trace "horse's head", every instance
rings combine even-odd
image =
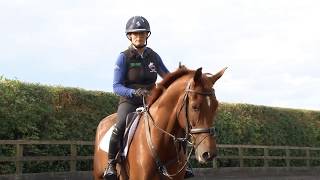
[[[210,74],[202,74],[202,68],[198,68],[195,72],[192,78],[188,81],[185,89],[185,93],[183,99],[183,105],[181,106],[185,115],[181,116],[181,113],[179,116],[184,118],[180,118],[180,124],[186,127],[187,123],[186,133],[191,134],[191,138],[195,151],[196,159],[201,163],[211,160],[215,157],[217,153],[216,142],[216,133],[214,125],[214,120],[218,104],[213,86],[218,79],[222,76],[226,68],[223,69],[214,75]]]

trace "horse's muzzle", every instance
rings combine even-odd
[[[196,158],[199,162],[200,163],[205,163],[209,161],[212,161],[217,155],[215,151],[206,151],[196,150],[195,155],[196,153]]]

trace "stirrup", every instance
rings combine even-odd
[[[108,166],[105,170],[103,174],[103,179],[106,180],[117,180],[117,174],[116,167],[116,163],[112,161],[111,160],[108,164]]]
[[[186,167],[186,171],[184,177],[185,179],[189,178],[194,177],[194,174],[192,169],[189,163]]]

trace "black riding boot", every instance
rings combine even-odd
[[[119,150],[119,146],[120,138],[118,131],[119,132],[117,128],[113,128],[115,129],[113,130],[109,145],[109,150],[108,157],[109,161],[108,162],[108,166],[103,174],[103,176],[104,180],[117,180],[116,162],[116,156]]]

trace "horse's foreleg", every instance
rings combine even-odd
[[[119,180],[129,180],[128,173],[127,175],[127,170],[125,166],[126,166],[125,163],[126,161],[123,162],[117,165],[117,170],[119,174],[120,178],[119,176]],[[131,178],[129,179],[131,180]]]

